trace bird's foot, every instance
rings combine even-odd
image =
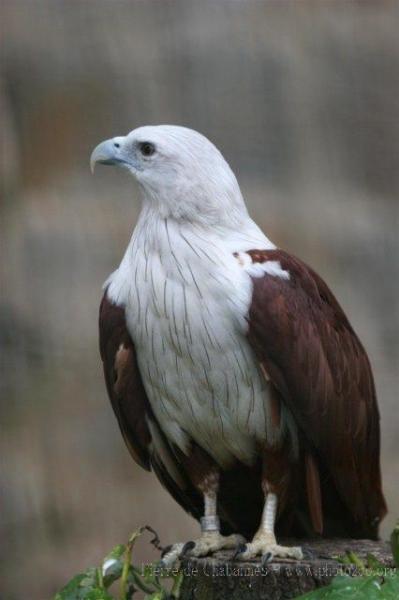
[[[184,543],[176,543],[164,549],[161,560],[162,567],[169,568],[178,560],[185,556],[202,557],[222,549],[226,549],[237,548],[246,542],[242,535],[234,534],[225,537],[217,531],[210,531],[202,533],[201,537],[195,540]]]
[[[239,547],[234,557],[239,560],[247,560],[258,556],[262,556],[262,565],[272,561],[274,557],[287,558],[291,558],[299,560],[303,558],[303,553],[301,547],[292,547],[282,546],[277,543],[274,535],[272,534],[262,532],[256,534],[252,541]]]

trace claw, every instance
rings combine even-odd
[[[238,556],[244,552],[245,552],[247,547],[245,543],[242,543],[238,545],[234,554],[232,558],[232,560],[235,560]]]
[[[229,536],[223,536],[218,532],[210,532],[204,533],[201,537],[194,541],[189,541],[185,543],[176,543],[164,549],[161,556],[161,563],[164,568],[170,567],[178,561],[183,559],[187,556],[201,557],[225,548],[227,549],[236,548],[238,553],[245,549],[244,538],[235,533]]]
[[[276,557],[300,560],[300,559],[304,558],[300,547],[289,547],[281,546],[275,542],[275,539],[270,536],[255,536],[252,542],[248,543],[244,548],[238,548],[235,557],[239,560],[249,560],[259,556],[263,557],[261,559],[262,564],[266,564]]]
[[[196,545],[194,541],[189,541],[185,543],[179,556],[179,558],[181,558],[185,556],[188,552],[194,548],[195,548],[195,544]]]
[[[273,560],[273,556],[272,552],[267,552],[262,556],[261,563],[261,567],[263,567],[265,566]]]

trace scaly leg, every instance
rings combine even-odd
[[[265,498],[265,503],[260,526],[253,539],[250,543],[241,546],[236,554],[236,559],[245,560],[261,555],[263,564],[270,561],[275,557],[302,559],[303,555],[302,551],[300,547],[288,547],[279,545],[276,540],[274,532],[274,528],[277,510],[277,494],[266,491]]]
[[[219,477],[217,473],[213,473],[205,479],[200,488],[204,496],[204,515],[201,519],[201,535],[198,539],[184,543],[176,543],[166,548],[163,553],[162,560],[162,566],[169,567],[177,560],[184,555],[199,557],[204,556],[222,549],[237,548],[245,542],[244,538],[241,535],[235,534],[227,536],[220,535],[220,522],[217,513],[217,493],[219,485]]]

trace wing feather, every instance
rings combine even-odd
[[[125,323],[124,309],[110,302],[105,293],[100,306],[99,324],[100,338],[100,352],[103,363],[104,375],[108,393],[124,439],[135,461],[146,470],[150,470],[150,458],[149,447],[151,440],[147,419],[152,412],[141,380],[134,347]]]
[[[133,342],[127,328],[124,308],[111,303],[105,291],[100,307],[99,323],[100,339],[100,352],[103,363],[104,373],[108,394],[126,444],[134,460],[147,471],[153,469],[162,484],[182,507],[196,518],[201,516],[201,498],[193,488],[181,464],[176,457],[152,411],[141,377]]]
[[[255,262],[279,261],[283,270],[289,273],[289,279],[266,275],[253,278],[253,296],[248,318],[249,324],[248,336],[263,369],[268,375],[294,416],[305,440],[320,464],[324,465],[348,511],[355,522],[371,537],[376,535],[378,523],[387,511],[382,493],[379,458],[380,446],[379,415],[373,378],[367,355],[337,301],[323,280],[300,260],[280,250],[260,251],[248,252]],[[312,489],[318,489],[313,463],[308,473],[308,483]]]

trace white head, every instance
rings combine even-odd
[[[138,182],[143,192],[143,200],[155,207],[162,217],[171,217],[176,219],[203,222],[210,224],[237,226],[247,213],[235,175],[219,151],[206,137],[195,131],[184,127],[167,125],[141,127],[132,131],[128,135],[115,137],[100,144],[95,148],[91,156],[91,165],[93,170],[96,163],[118,165],[128,169]]]

